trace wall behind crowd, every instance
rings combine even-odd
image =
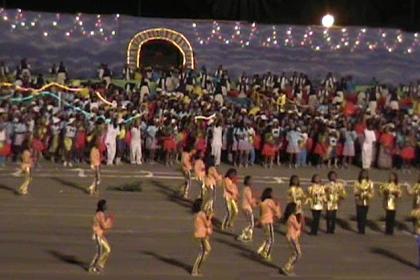
[[[368,82],[374,76],[381,81],[394,83],[414,81],[420,78],[420,35],[393,29],[373,29],[360,27],[334,28],[327,31],[319,26],[254,25],[250,23],[202,21],[171,19],[141,18],[115,15],[84,15],[41,13],[11,10],[2,10],[0,14],[0,59],[14,67],[21,57],[27,57],[35,72],[47,71],[53,64],[63,60],[69,70],[70,78],[90,78],[96,75],[95,70],[99,63],[108,63],[114,73],[119,73],[126,60],[126,52],[129,41],[135,34],[149,28],[164,27],[173,29],[184,34],[190,41],[194,50],[198,67],[204,65],[213,70],[221,63],[234,74],[239,75],[243,70],[250,74],[271,71],[275,73],[297,71],[306,73],[315,79],[321,79],[329,71],[345,75],[352,75],[358,82]]]

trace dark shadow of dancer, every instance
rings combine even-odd
[[[351,227],[351,223],[350,225],[349,221],[342,219],[337,217],[336,220],[336,224],[343,229],[347,231],[355,232],[356,233],[357,231]]]
[[[371,220],[367,220],[366,222],[366,226],[372,230],[373,231],[379,232],[383,232],[383,231],[379,225],[375,222]]]
[[[152,184],[159,188],[159,192],[167,196],[168,200],[178,204],[184,207],[189,208],[191,209],[192,205],[193,202],[189,200],[182,198],[177,191],[157,181],[152,180],[154,181],[151,181]]]
[[[259,256],[256,252],[251,249],[246,247],[243,245],[239,243],[229,241],[219,238],[212,239],[219,243],[226,245],[232,248],[237,249],[241,251],[239,254],[253,261],[255,261],[259,263],[268,267],[279,269],[280,268],[272,263],[266,261]]]
[[[0,185],[0,189],[2,190],[6,190],[12,192],[14,195],[19,196],[20,194],[17,190],[8,186],[4,185]]]
[[[78,266],[86,270],[88,269],[89,264],[85,262],[80,260],[76,257],[72,255],[67,255],[57,251],[53,250],[49,250],[48,252],[50,255],[63,262],[77,266]]]
[[[70,181],[65,180],[57,177],[54,177],[50,179],[52,179],[56,181],[65,186],[67,186],[73,188],[77,190],[84,191],[82,192],[88,193],[88,188],[86,188]]]
[[[182,268],[183,269],[189,273],[191,273],[192,269],[192,265],[188,264],[185,263],[176,259],[170,257],[166,257],[158,254],[154,252],[146,251],[142,251],[141,253],[148,256],[151,256],[165,263]]]
[[[395,221],[395,226],[397,230],[409,232],[411,233],[412,231],[411,227],[409,226],[404,222],[399,221]]]
[[[417,268],[416,264],[413,263],[396,254],[395,253],[383,248],[376,247],[372,247],[370,250],[370,252],[378,255],[381,255],[385,257],[389,258],[407,266],[414,268]]]

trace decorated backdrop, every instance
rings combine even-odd
[[[362,27],[336,27],[328,29],[318,26],[263,25],[252,23],[236,22],[202,21],[171,19],[143,18],[115,15],[58,14],[30,12],[18,10],[0,10],[0,57],[12,70],[21,58],[26,57],[35,72],[48,70],[54,62],[64,61],[68,69],[71,78],[90,78],[96,75],[95,69],[101,63],[108,63],[117,76],[126,61],[128,43],[133,36],[139,32],[152,28],[162,27],[172,29],[183,34],[189,41],[193,48],[197,67],[204,65],[213,71],[220,63],[236,75],[243,71],[250,73],[270,71],[275,73],[297,71],[306,73],[316,79],[321,79],[329,71],[344,75],[352,75],[359,82],[369,81],[374,76],[381,81],[394,83],[414,81],[420,78],[420,37],[418,33],[408,33],[395,29],[377,29]]]

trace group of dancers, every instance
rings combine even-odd
[[[185,181],[180,190],[180,196],[185,199],[189,199],[190,191],[194,181],[198,181],[200,188],[199,197],[193,201],[193,210],[196,214],[194,220],[194,236],[199,242],[201,247],[200,252],[195,261],[191,272],[192,276],[200,276],[202,272],[202,267],[211,250],[210,238],[213,233],[213,224],[216,220],[215,215],[215,205],[217,187],[222,189],[226,212],[220,227],[222,231],[233,231],[240,206],[247,220],[247,226],[235,237],[238,241],[251,243],[256,222],[254,211],[258,208],[260,212],[258,223],[263,229],[265,237],[263,242],[256,252],[261,258],[267,261],[271,261],[272,248],[274,241],[274,225],[278,220],[286,224],[287,228],[286,238],[292,252],[287,261],[280,270],[281,274],[290,275],[294,274],[294,266],[302,254],[300,240],[305,221],[304,217],[304,206],[308,205],[312,213],[312,219],[310,223],[310,235],[317,235],[322,211],[326,209],[326,217],[327,233],[332,235],[335,231],[336,217],[341,202],[347,195],[345,181],[338,179],[336,171],[329,171],[328,176],[328,182],[324,183],[318,174],[313,175],[310,186],[305,191],[301,186],[298,175],[291,175],[287,195],[287,204],[283,212],[279,201],[273,197],[273,188],[265,188],[261,195],[257,195],[252,176],[245,176],[241,193],[238,187],[238,173],[236,169],[230,168],[223,177],[215,167],[213,157],[205,161],[197,156],[195,149],[187,149],[182,153],[181,166]],[[397,207],[397,200],[402,196],[402,186],[406,187],[409,194],[413,196],[413,209],[410,214],[413,221],[414,231],[419,252],[419,270],[420,268],[420,175],[416,185],[400,184],[396,173],[392,172],[389,177],[388,182],[378,184],[379,193],[383,196],[383,204],[386,215],[386,234],[393,234]],[[97,252],[89,268],[89,272],[100,273],[104,268],[111,251],[111,247],[105,235],[112,228],[114,219],[113,215],[105,214],[106,208],[106,201],[102,199],[97,202],[97,211],[94,217],[92,226],[93,238],[97,245]],[[359,234],[364,234],[370,202],[373,198],[375,193],[375,183],[369,179],[368,170],[361,170],[353,188],[356,206],[357,226]],[[99,193],[101,159],[97,144],[91,150],[90,157],[91,167],[94,174],[93,183],[85,190],[92,195]],[[32,170],[33,164],[29,148],[22,153],[21,172],[26,177],[19,189],[20,194],[25,195],[29,193],[29,186],[32,179]]]
[[[317,235],[322,211],[325,211],[327,234],[334,234],[337,214],[341,201],[347,196],[345,180],[339,180],[336,171],[330,171],[327,176],[329,181],[324,184],[318,174],[313,175],[309,186],[306,191],[301,187],[298,175],[291,175],[287,194],[287,204],[283,214],[279,200],[273,199],[272,188],[266,188],[259,197],[256,193],[251,176],[245,176],[241,196],[238,187],[238,174],[236,169],[232,168],[227,171],[224,177],[219,174],[211,159],[205,164],[202,158],[195,155],[195,149],[185,150],[182,156],[182,171],[186,180],[179,193],[185,199],[189,199],[189,191],[192,185],[192,174],[195,173],[195,178],[201,188],[200,197],[194,201],[193,210],[197,213],[195,217],[195,230],[194,237],[200,241],[201,250],[194,264],[192,275],[196,276],[201,274],[201,268],[211,249],[210,238],[213,232],[213,223],[215,215],[214,205],[217,187],[223,188],[223,197],[225,202],[226,210],[220,229],[226,231],[232,231],[239,211],[239,202],[248,224],[235,239],[244,242],[252,242],[255,224],[254,211],[258,207],[260,213],[258,223],[262,228],[265,236],[264,243],[258,248],[257,254],[267,261],[271,261],[271,253],[274,240],[274,225],[275,221],[281,221],[287,225],[286,239],[290,245],[292,253],[287,262],[281,267],[281,273],[288,275],[293,274],[295,264],[302,254],[299,240],[305,223],[304,214],[304,206],[308,205],[312,214],[312,219],[310,223],[310,235]],[[394,231],[397,206],[397,200],[402,196],[402,186],[406,187],[409,194],[413,196],[413,209],[410,214],[413,222],[419,253],[419,269],[420,267],[420,175],[414,187],[407,184],[400,184],[396,173],[391,172],[387,183],[376,184],[369,177],[368,170],[362,169],[353,187],[357,218],[357,226],[359,234],[365,234],[368,210],[375,193],[375,184],[383,199],[383,206],[386,213],[386,234],[392,235]]]

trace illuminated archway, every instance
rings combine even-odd
[[[127,52],[127,64],[131,67],[138,67],[141,65],[140,60],[140,53],[142,45],[152,40],[164,40],[169,42],[175,46],[179,50],[183,57],[182,62],[183,66],[187,68],[194,69],[194,56],[192,47],[190,43],[184,35],[180,33],[170,29],[164,28],[153,28],[137,33],[130,41],[128,45]]]

